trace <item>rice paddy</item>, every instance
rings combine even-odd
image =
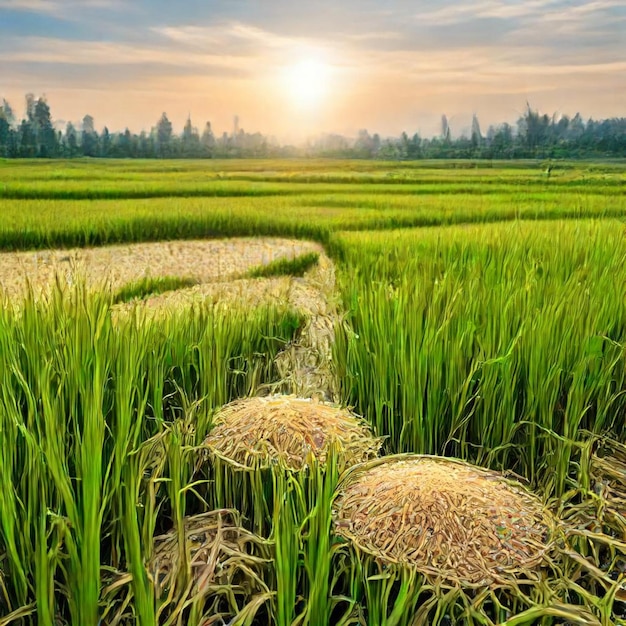
[[[415,626],[422,624],[626,624],[626,165],[557,163],[548,179],[539,163],[401,163],[317,161],[77,162],[0,162],[0,261],[3,304],[0,323],[0,626],[238,624]]]

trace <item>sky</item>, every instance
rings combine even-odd
[[[466,132],[475,113],[483,125],[517,121],[527,103],[542,112],[601,118],[626,116],[626,0],[466,0],[462,2],[407,0],[0,0],[0,93],[21,117],[26,93],[46,96],[56,120],[79,122],[86,113],[96,118],[96,128],[150,130],[164,111],[179,131],[189,115],[199,129],[209,120],[217,132],[232,131],[235,114],[246,132],[259,131],[282,140],[296,140],[324,131],[354,136],[361,128],[390,137],[404,131],[430,136],[439,132],[442,113],[448,116],[453,133]]]

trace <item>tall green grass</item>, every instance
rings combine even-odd
[[[177,189],[209,189],[213,185],[236,182],[253,183],[280,183],[384,185],[428,184],[445,185],[452,183],[496,185],[513,184],[528,186],[542,186],[546,183],[545,164],[540,161],[445,161],[385,162],[318,159],[296,160],[211,160],[189,161],[94,160],[46,161],[38,160],[0,161],[0,181],[10,190],[14,184],[22,191],[29,186],[38,192],[47,189],[61,193],[64,187],[74,192],[80,189],[99,193],[93,189],[95,181],[107,192],[125,188],[132,192],[154,190],[177,193]],[[575,185],[598,186],[624,183],[625,164],[617,162],[590,163],[554,161],[550,184],[557,187]]]
[[[0,249],[9,250],[98,245],[153,240],[262,235],[308,238],[327,243],[331,233],[340,230],[385,229],[521,219],[560,219],[626,216],[626,167],[614,164],[559,165],[547,182],[539,163],[502,164],[498,163],[387,163],[320,161],[225,161],[173,162],[99,161],[5,162],[0,165]]]
[[[33,200],[0,200],[0,250],[16,250],[105,245],[129,242],[244,236],[282,236],[311,239],[328,244],[333,232],[348,230],[384,230],[414,227],[505,221],[626,217],[626,195],[607,196],[600,193],[550,192],[531,193],[511,190],[486,196],[481,193],[443,195],[439,193],[394,195],[384,191],[376,192],[361,187],[348,194],[337,194],[328,190],[316,195],[277,196],[270,198],[156,198],[145,200],[97,200],[87,201]]]
[[[319,253],[308,253],[291,259],[279,259],[252,269],[246,273],[246,276],[253,278],[280,276],[288,275],[297,277],[301,277],[309,270],[319,262]]]
[[[576,221],[472,226],[387,233],[345,233],[335,240],[344,263],[341,285],[351,329],[339,333],[336,350],[346,400],[370,419],[390,451],[451,455],[519,473],[548,493],[564,493],[572,459],[577,456],[581,430],[623,436],[623,416],[626,409],[626,287],[626,242],[621,222]]]
[[[156,615],[167,615],[170,610],[159,603],[145,568],[155,534],[181,525],[184,515],[204,510],[202,501],[194,496],[189,483],[197,456],[191,452],[209,432],[211,408],[251,392],[275,375],[271,358],[292,336],[300,320],[285,310],[230,311],[227,317],[211,309],[187,309],[156,321],[143,319],[140,313],[112,319],[109,299],[77,290],[70,297],[57,290],[48,302],[27,301],[18,314],[5,307],[0,313],[0,430],[2,437],[0,476],[3,486],[0,511],[0,618],[28,606],[33,613],[17,624],[97,624],[109,606],[103,600],[103,590],[120,572],[132,573],[132,614],[139,624],[156,624]]]

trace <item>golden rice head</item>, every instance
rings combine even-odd
[[[365,422],[345,409],[329,404],[293,396],[278,395],[264,398],[257,397],[236,401],[222,408],[215,417],[215,426],[205,441],[209,452],[230,465],[240,469],[250,470],[277,465],[292,470],[303,469],[311,458],[323,465],[331,448],[339,451],[342,465],[349,466],[369,460],[377,456],[381,442],[374,438]]]
[[[388,563],[397,563],[414,567],[432,580],[471,587],[504,584],[515,580],[536,578],[535,570],[541,563],[553,540],[556,523],[537,497],[530,493],[521,485],[505,478],[499,474],[455,460],[429,456],[403,455],[384,459],[356,468],[347,477],[339,487],[335,508],[335,527],[337,534],[351,542],[358,549]]]

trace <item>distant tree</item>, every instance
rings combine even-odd
[[[407,157],[412,160],[418,159],[422,157],[422,139],[418,133],[414,133],[408,142],[407,151]]]
[[[82,121],[82,127],[81,140],[82,152],[84,156],[95,157],[99,155],[99,138],[95,128],[94,118],[90,115],[85,115]]]
[[[110,157],[111,145],[111,136],[109,131],[107,127],[105,126],[102,133],[101,137],[100,148],[100,155],[105,158]]]
[[[134,155],[144,159],[152,159],[160,157],[159,146],[158,142],[155,143],[155,138],[143,130],[137,138],[136,134],[132,139],[133,148],[132,149]]]
[[[16,118],[13,110],[11,106],[7,100],[3,98],[2,105],[0,107],[0,111],[2,115],[11,128],[16,124]]]
[[[374,140],[366,129],[363,129],[359,131],[354,147],[355,157],[357,158],[370,159],[374,154]]]
[[[379,157],[384,160],[398,160],[400,157],[400,152],[399,147],[397,141],[385,140],[381,145],[379,152]]]
[[[82,124],[82,133],[96,134],[95,125],[95,119],[90,115],[88,114],[83,117]]]
[[[227,158],[232,156],[232,149],[233,145],[232,138],[225,130],[220,139],[216,141],[215,151],[213,156]]]
[[[166,113],[164,112],[157,123],[156,130],[156,141],[157,155],[162,158],[169,156],[171,152],[170,146],[173,132],[172,124],[168,118]],[[143,143],[141,139],[139,143]]]
[[[404,130],[401,135],[397,146],[398,156],[399,159],[405,159],[409,158],[410,146],[410,141],[407,133]]]
[[[35,111],[36,102],[34,94],[30,93],[25,95],[26,107],[26,118],[29,123],[34,123]]]
[[[379,134],[375,133],[372,138],[372,155],[375,159],[378,155],[380,150],[381,144],[381,139]]]
[[[480,126],[479,121],[476,114],[474,114],[472,119],[471,136],[471,143],[473,151],[475,152],[479,149],[483,142],[483,138]]]
[[[410,136],[404,131],[400,137],[382,140],[378,134],[371,135],[362,129],[354,140],[335,134],[326,134],[308,142],[306,147],[279,144],[275,139],[266,137],[260,133],[246,133],[235,120],[233,133],[224,132],[218,141],[208,121],[200,137],[189,117],[180,135],[174,135],[171,123],[164,112],[150,133],[133,134],[128,129],[123,133],[110,134],[106,127],[100,137],[96,131],[93,117],[85,115],[79,131],[70,123],[62,133],[54,123],[45,97],[35,98],[34,94],[27,94],[25,114],[19,124],[7,100],[2,99],[0,106],[0,157],[34,157],[79,156],[131,158],[262,157],[324,156],[342,158],[418,159],[425,158],[510,158],[532,157],[546,159],[565,158],[626,157],[626,118],[584,121],[579,112],[575,116],[539,114],[527,102],[525,111],[517,121],[517,133],[511,125],[491,126],[484,137],[477,116],[473,115],[470,135],[453,138],[446,114],[441,117],[441,134],[432,139],[422,138],[417,133]]]
[[[0,157],[5,157],[9,156],[9,144],[10,140],[11,128],[3,108],[0,108]]]
[[[132,152],[132,138],[130,130],[127,127],[124,132],[116,135],[112,148],[114,155],[121,158],[130,158],[134,156]]]
[[[585,124],[580,114],[581,113],[576,113],[569,123],[567,131],[567,139],[570,141],[577,141],[582,138],[585,133]]]
[[[444,143],[449,143],[451,140],[451,133],[449,123],[446,115],[443,113],[441,120],[441,138]]]
[[[551,118],[547,115],[541,115],[536,111],[531,109],[530,105],[528,102],[525,113],[518,121],[518,136],[525,150],[525,156],[529,156],[534,157],[543,154],[541,148],[547,146],[550,135]]]
[[[36,156],[37,152],[37,147],[35,134],[33,126],[33,123],[26,119],[23,119],[18,129],[17,150],[17,156],[24,158],[32,158]]]
[[[201,156],[201,149],[200,138],[197,129],[193,127],[190,115],[183,129],[183,132],[181,138],[181,156],[184,158],[196,158]]]
[[[492,156],[496,158],[512,158],[514,151],[514,142],[513,129],[509,124],[505,123],[494,129],[490,141],[490,147]]]
[[[203,156],[209,157],[213,157],[215,152],[216,144],[216,140],[212,130],[211,122],[207,121],[200,141],[202,146]]]
[[[33,120],[37,145],[36,156],[46,158],[50,158],[58,156],[58,139],[52,123],[50,109],[45,99],[41,96],[36,102],[34,107]]]
[[[68,122],[66,127],[64,139],[64,151],[65,155],[69,158],[73,158],[79,156],[78,135],[76,129],[72,123]]]

